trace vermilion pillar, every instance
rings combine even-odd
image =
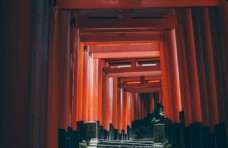
[[[162,105],[163,100],[162,99],[162,91],[161,89],[158,93],[159,100],[159,104],[160,102]]]
[[[195,44],[197,63],[198,73],[199,81],[200,93],[201,101],[201,105],[202,119],[204,124],[208,126],[209,125],[209,121],[208,100],[208,90],[206,82],[206,76],[207,72],[205,70],[205,64],[207,64],[205,60],[203,45],[202,40],[202,26],[200,22],[200,19],[201,21],[199,10],[202,8],[195,8],[192,10],[193,20],[194,36],[195,40]]]
[[[153,93],[150,93],[149,98],[150,96],[149,100],[150,98],[150,113],[154,112],[154,98]]]
[[[108,77],[108,88],[107,86],[108,90],[108,94],[107,98],[109,103],[108,105],[109,109],[109,117],[108,126],[109,128],[109,124],[112,123],[113,123],[113,77]]]
[[[226,96],[228,95],[226,89],[227,91],[226,81],[224,81],[226,74],[224,66],[225,65],[224,58],[226,59],[226,57],[223,52],[223,44],[221,32],[220,18],[218,17],[220,12],[218,8],[211,8],[209,9],[210,15],[210,22],[212,37],[214,52],[214,61],[216,66],[215,67],[216,81],[217,85],[218,103],[219,122],[221,123],[225,122],[225,107],[224,98],[228,98]]]
[[[106,105],[107,104],[106,97],[106,91],[107,93],[106,86],[107,88],[106,83],[106,77],[107,79],[106,74],[103,70],[104,67],[102,67],[102,120],[103,126],[106,130],[107,126],[106,128],[107,120],[106,122],[107,118],[106,116],[107,112]],[[105,61],[102,61],[103,64],[101,65],[105,66]]]
[[[93,119],[91,120],[98,121],[98,99],[99,101],[98,96],[98,59],[93,59]]]
[[[210,28],[210,22],[209,17],[208,8],[203,8],[202,15],[202,32],[204,49],[205,61],[205,68],[207,70],[206,75],[207,73],[206,77],[208,90],[208,110],[210,126],[212,129],[215,124],[218,124],[218,103],[217,99],[218,99],[216,84],[215,75],[215,66],[214,62],[213,51],[212,38]]]
[[[102,69],[104,65],[103,66],[103,61],[102,59],[98,59],[98,119],[101,125],[103,125],[103,121],[102,114],[103,110],[101,109],[103,109],[102,106],[103,102],[102,99],[103,87],[102,76],[103,74]]]
[[[142,119],[142,107],[141,103],[142,105],[141,97],[139,93],[136,93],[136,97],[138,102],[137,105],[138,103],[137,107],[138,105],[138,119]]]
[[[193,122],[202,122],[201,106],[200,101],[199,83],[198,76],[196,60],[195,46],[193,29],[192,20],[192,15],[191,10],[190,8],[186,8],[182,13],[183,13],[183,25],[185,44],[185,50],[188,70],[189,76],[189,81],[190,99],[191,103],[192,119]]]
[[[179,74],[178,65],[177,54],[176,39],[175,30],[173,29],[170,30],[165,32],[166,45],[166,51],[167,57],[166,55],[167,60],[167,64],[169,72],[168,78],[169,84],[171,108],[170,108],[172,113],[171,120],[174,122],[179,122],[179,113],[181,110],[181,106],[180,89]]]
[[[134,122],[135,118],[135,114],[134,103],[135,103],[134,98],[135,97],[134,94],[131,94],[130,106],[131,120],[131,124],[133,120]]]
[[[143,117],[144,119],[145,113],[145,107],[144,98],[140,95],[139,94],[140,98],[140,103],[141,115],[140,114],[142,120]]]
[[[76,127],[77,115],[77,106],[78,100],[77,96],[78,90],[77,92],[78,86],[78,70],[79,62],[78,57],[79,57],[78,53],[79,47],[79,31],[77,27],[75,26],[71,26],[70,31],[70,40],[71,64],[71,74],[70,79],[71,101],[71,108],[72,116],[71,125],[75,131]],[[75,11],[72,11],[70,15],[71,19],[76,19],[77,17],[77,15]]]
[[[52,7],[50,10],[50,41],[49,62],[48,91],[48,102],[47,121],[47,143],[46,147],[58,147],[58,100],[58,96],[57,92],[59,91],[59,83],[58,79],[59,75],[58,70],[58,58],[59,54],[57,49],[58,37],[58,12],[59,12],[57,8]]]
[[[122,120],[122,130],[123,128],[126,132],[126,127],[125,129],[126,125],[126,108],[127,100],[126,102],[127,98],[126,100],[127,94],[127,92],[125,91],[123,91],[122,96],[122,101],[121,110],[122,118],[121,116]]]
[[[180,85],[181,92],[182,106],[182,107],[184,111],[185,119],[185,125],[188,126],[192,122],[190,97],[189,85],[188,76],[187,62],[185,57],[186,57],[184,38],[183,29],[182,23],[178,23],[178,25],[176,29],[177,35],[176,34],[177,41],[179,65]],[[177,11],[177,13],[180,15],[178,16],[180,20],[182,19],[181,16],[181,11]]]
[[[123,89],[118,87],[117,93],[118,91],[118,97],[117,98],[118,100],[117,101],[118,115],[118,122],[117,120],[118,126],[118,131],[121,132],[122,128],[122,119],[123,121],[122,116],[122,106],[123,94],[122,96],[123,92]]]
[[[167,78],[168,74],[167,67],[166,62],[167,64],[166,54],[164,44],[162,41],[160,44],[160,57],[161,69],[162,85],[162,95],[163,99],[161,100],[163,100],[162,104],[164,105],[164,116],[167,118],[171,119],[170,102],[171,101],[170,98],[168,83],[168,76]]]
[[[59,91],[59,106],[58,110],[59,122],[59,128],[63,128],[65,129],[70,126],[71,126],[71,115],[70,117],[71,111],[71,106],[70,87],[70,68],[71,64],[70,59],[70,21],[69,23],[70,17],[70,12],[68,11],[60,11],[59,16],[59,35],[58,46],[60,54],[60,57],[59,62],[58,60],[60,70],[59,71],[60,76],[59,83],[60,90]]]
[[[131,95],[128,91],[126,94],[126,110],[125,108],[126,112],[126,116],[125,114],[126,121],[125,126],[125,131],[127,131],[127,125],[130,125],[130,101]]]
[[[88,62],[88,71],[89,72],[85,73],[88,77],[88,81],[87,85],[88,83],[87,89],[88,87],[88,93],[87,91],[88,95],[88,121],[93,121],[94,119],[94,93],[93,94],[94,87],[94,83],[95,83],[94,79],[93,79],[95,74],[94,71],[94,62],[92,57],[90,56],[89,55]]]
[[[228,52],[228,44],[227,40],[228,36],[228,18],[227,20],[228,16],[228,2],[226,1],[220,1],[220,8],[219,6],[220,10],[221,24],[220,28],[221,27],[222,36],[223,46],[223,52],[225,65],[226,67],[225,66],[225,71],[226,77],[225,75],[226,82],[226,86],[228,86],[228,58],[227,60]],[[228,110],[227,105],[228,107],[228,102],[227,97],[225,97],[223,98],[225,109],[225,113],[226,127],[228,127]],[[223,96],[228,96],[228,91],[226,90],[224,91],[225,95]],[[226,128],[227,134],[228,136],[228,128]],[[228,141],[228,137],[227,135],[227,139]]]
[[[134,96],[134,119],[137,120],[140,118],[139,113],[139,100],[138,93],[135,93]]]
[[[76,95],[77,93],[77,100],[76,98],[77,105],[77,109],[76,107],[77,112],[76,117],[77,120],[75,121],[79,121],[83,120],[82,107],[83,109],[83,87],[84,81],[83,83],[84,77],[83,71],[84,65],[84,44],[81,43],[77,52],[78,52],[78,64],[77,62],[78,66],[77,69],[78,77],[76,77],[77,81],[77,85],[76,89],[77,91]]]
[[[83,59],[83,87],[82,94],[83,92],[82,99],[82,119],[84,122],[88,122],[89,116],[88,118],[89,110],[88,111],[89,103],[88,105],[89,98],[88,100],[89,96],[89,53],[88,52],[89,48],[88,50],[89,47],[85,45],[83,47],[84,52]]]
[[[104,92],[102,93],[104,93],[102,105],[103,105],[103,125],[105,129],[109,129],[109,124],[112,123],[112,96],[113,98],[112,94],[112,90],[110,89],[113,89],[111,85],[113,85],[112,82],[112,78],[108,77],[104,72],[103,74],[103,79],[104,83],[103,88]]]
[[[118,108],[118,101],[117,99],[118,95],[118,91],[117,93],[118,89],[117,86],[118,82],[117,81],[117,77],[113,77],[113,103],[112,118],[113,123],[112,121],[112,123],[114,127],[115,128],[119,127],[117,125],[117,121],[119,120],[118,115],[119,115]]]

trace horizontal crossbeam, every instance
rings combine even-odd
[[[218,0],[60,0],[59,3],[60,10],[61,9],[75,9],[102,8],[118,8],[116,9],[123,8],[147,8],[166,7],[182,7],[201,6],[218,6]]]

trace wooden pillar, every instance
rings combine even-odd
[[[150,99],[149,94],[146,94],[146,117],[150,112]],[[159,98],[159,93],[158,96]]]
[[[87,85],[88,91],[88,121],[93,121],[94,119],[94,95],[93,97],[94,93],[93,94],[94,86],[94,82],[95,82],[93,78],[94,78],[95,73],[94,72],[94,63],[93,59],[89,54],[88,63],[88,74],[87,72],[88,78],[88,83],[87,81],[88,87]]]
[[[122,116],[122,107],[123,93],[123,88],[119,88],[118,86],[118,98],[117,103],[118,107],[117,105],[118,109],[118,116],[119,114],[118,119],[117,123],[118,121],[118,131],[121,132],[122,128],[122,119],[123,121]]]
[[[140,102],[139,100],[140,104],[139,103],[140,107],[140,119],[144,118],[143,117],[143,112],[144,114],[143,109],[144,109],[143,106],[144,105],[143,102],[142,97],[139,93],[139,98]]]
[[[168,75],[167,67],[166,62],[167,64],[166,54],[164,44],[162,41],[160,44],[160,57],[161,69],[162,85],[162,95],[163,99],[162,97],[163,102],[162,103],[164,106],[164,116],[167,118],[171,119],[170,102],[170,96],[168,86],[168,79],[167,75]]]
[[[189,126],[192,121],[191,109],[190,100],[190,93],[188,77],[190,77],[187,75],[189,75],[187,67],[186,53],[183,30],[183,24],[179,22],[176,30],[177,34],[177,41],[179,65],[180,82],[182,105],[182,107],[184,111],[185,119],[185,126]],[[182,20],[181,11],[177,11],[179,20]]]
[[[78,93],[77,89],[79,88],[78,85],[78,77],[79,57],[78,51],[79,49],[79,31],[77,27],[71,24],[70,33],[70,50],[71,58],[70,56],[71,64],[71,69],[70,84],[71,106],[72,118],[71,125],[74,130],[78,127],[76,127],[77,118],[77,114],[78,98]],[[72,21],[77,19],[77,15],[76,11],[71,11],[70,17]]]
[[[89,55],[88,50],[89,50],[87,45],[84,45],[83,48],[84,52],[83,57],[83,88],[82,93],[83,91],[82,100],[82,119],[84,122],[88,122],[88,114],[89,112],[88,107],[89,99],[88,101],[89,95]]]
[[[166,39],[165,37],[165,39],[167,47],[166,48],[167,60],[167,64],[169,72],[168,78],[169,82],[170,97],[171,105],[171,120],[174,122],[179,122],[179,112],[180,112],[182,107],[181,107],[180,88],[179,77],[178,64],[177,55],[176,38],[175,31],[176,30],[172,29],[165,32]]]
[[[134,119],[137,120],[140,118],[139,113],[140,113],[139,109],[140,103],[139,105],[139,100],[138,93],[135,93],[134,96],[134,112],[135,116],[134,114]]]
[[[59,77],[60,75],[59,84],[60,89],[59,92],[59,107],[58,111],[59,121],[58,119],[59,124],[59,128],[63,128],[65,129],[70,126],[71,126],[71,118],[70,113],[71,115],[71,111],[70,88],[70,64],[71,66],[70,59],[70,11],[59,11],[59,35],[58,46],[60,54],[60,57],[58,63],[60,69],[59,70]]]
[[[208,90],[208,108],[209,120],[210,128],[213,129],[214,124],[218,124],[218,102],[218,98],[216,85],[215,74],[215,67],[213,53],[212,36],[211,38],[210,24],[208,8],[203,8],[202,13],[202,32],[204,49],[205,63],[206,75],[206,79]]]
[[[129,116],[129,112],[130,98],[130,94],[128,91],[126,94],[126,107],[125,108],[126,112],[125,116],[126,120],[125,127],[125,131],[127,131],[127,125],[129,125],[129,120],[130,122]]]
[[[159,90],[158,95],[159,99],[159,103],[162,104],[163,100],[162,99],[162,92],[163,91]]]
[[[71,105],[70,94],[70,25],[69,23],[70,19],[70,15],[69,11],[60,11],[56,8],[51,9],[51,10],[51,24],[50,41],[49,64],[50,62],[49,68],[50,72],[49,70],[48,102],[47,133],[47,147],[57,147],[58,133],[57,134],[58,128],[65,128],[71,125],[71,108],[70,103]]]
[[[141,115],[141,119],[143,119],[145,114],[145,108],[144,104],[145,106],[144,101],[144,97],[141,96],[143,95],[139,95],[140,97],[140,108],[141,112],[140,110],[141,114],[140,117]]]
[[[110,93],[112,81],[111,79],[113,78],[109,78],[104,72],[103,74],[103,91],[104,89],[103,96],[103,104],[102,102],[103,108],[102,106],[103,110],[103,125],[105,129],[109,129],[109,124],[111,123],[112,119],[112,113],[111,115],[112,109],[111,111],[112,107],[111,106],[112,96],[109,95],[113,93],[111,91]]]
[[[122,120],[122,129],[124,129],[125,131],[126,127],[125,129],[126,125],[126,102],[127,98],[126,100],[127,95],[126,97],[127,93],[126,91],[123,91],[122,96],[122,103],[121,110],[122,118],[121,116]]]
[[[47,140],[46,147],[58,147],[58,108],[59,102],[58,104],[59,78],[58,64],[59,58],[59,54],[57,49],[58,47],[58,13],[58,9],[52,7],[50,10],[50,31],[49,58],[49,66],[48,85],[48,101],[47,120]]]
[[[135,101],[134,102],[135,96],[134,94],[131,94],[130,106],[131,120],[131,124],[133,120],[134,122],[135,118],[135,111],[134,107]]]
[[[220,17],[218,17],[220,13],[219,10],[219,8],[210,8],[210,19],[211,31],[212,35],[211,35],[213,43],[214,51],[215,72],[216,76],[217,90],[218,99],[219,121],[221,123],[225,122],[225,107],[224,98],[227,98],[228,94],[227,93],[227,88],[226,81],[223,80],[226,78],[225,65],[225,60],[223,60],[227,57],[224,55],[223,48],[222,34],[220,21],[221,21]]]
[[[115,128],[119,127],[117,125],[119,111],[118,113],[118,101],[117,99],[118,95],[118,91],[117,93],[118,89],[117,86],[118,84],[117,77],[113,77],[113,106],[112,115],[113,113],[112,118],[113,123],[112,121],[112,123],[114,127]]]
[[[137,107],[138,105],[138,120],[142,119],[142,108],[141,110],[142,106],[141,104],[142,104],[141,98],[139,93],[136,93],[136,97],[138,102],[137,105],[138,103]]]
[[[21,121],[17,121],[17,130],[20,130],[29,135],[28,138],[28,148],[35,148],[46,147],[47,118],[47,104],[48,96],[47,98],[48,82],[48,70],[49,38],[50,33],[49,22],[50,21],[49,14],[50,6],[42,4],[46,2],[43,0],[40,1],[36,1],[34,5],[30,6],[29,9],[32,9],[31,16],[32,21],[28,21],[32,28],[32,29],[25,25],[22,26],[26,28],[26,32],[24,29],[22,34],[12,31],[14,32],[13,37],[9,38],[13,41],[13,46],[15,46],[13,54],[17,56],[20,55],[16,52],[20,52],[23,56],[28,54],[24,51],[29,51],[29,56],[30,61],[28,62],[30,70],[29,77],[24,74],[27,79],[30,79],[29,91],[29,110],[27,110],[25,106],[26,104],[14,90],[11,90],[16,97],[15,98],[20,100],[20,104],[16,104],[22,109],[16,112]],[[16,129],[10,128],[13,129],[13,134],[12,134],[7,126],[4,126],[5,118],[1,116],[0,119],[1,127],[4,127],[10,135],[10,141],[4,139],[9,137],[1,129],[1,135],[5,137],[3,139],[0,135],[0,139],[1,147],[16,147],[14,146],[6,146],[3,141],[13,143],[15,143],[18,148],[22,147],[18,143],[13,141],[14,137],[11,135],[18,136]],[[29,126],[26,126],[26,129],[29,129],[29,133],[26,132],[26,130],[19,126],[24,116],[19,114],[25,109],[28,111],[29,115]],[[26,79],[19,78],[17,77],[19,73],[25,71],[23,70],[18,71],[14,66],[12,68],[17,71],[16,76],[14,72],[13,75],[17,83],[18,80],[22,82],[17,89],[20,93],[26,84],[27,85]],[[24,40],[30,44],[31,46],[29,50],[26,48],[20,49],[20,45],[16,43],[24,44],[24,42],[20,40]],[[20,61],[21,62],[17,61],[17,65],[23,65],[23,68],[28,68],[26,63],[21,63],[27,60],[27,57],[23,57]],[[14,14],[9,18],[13,20],[15,16],[18,20],[20,19],[19,23],[21,23],[21,18]],[[17,24],[13,23],[12,24],[16,30],[21,31],[20,27]],[[31,35],[30,39],[26,39],[27,32],[31,30]],[[8,81],[7,85],[3,84],[4,81],[1,81],[2,86],[9,86],[9,80],[5,79],[6,83]],[[1,30],[2,37],[0,42],[6,39],[6,34],[5,36]],[[7,107],[4,103],[4,101],[0,101],[3,106],[0,107],[2,109]],[[9,59],[10,63],[15,63],[14,58],[10,57]],[[7,50],[8,53],[11,49],[4,48],[0,47],[2,51]],[[4,65],[1,65],[1,73],[4,74]],[[13,100],[11,99],[7,99],[10,103],[11,109]],[[7,115],[14,120],[18,120],[14,118],[16,116]],[[10,29],[6,29],[5,27],[1,29],[4,29],[8,34]],[[3,61],[5,57],[4,53],[0,53],[4,57],[0,57]],[[16,34],[22,35],[21,39],[19,39]],[[21,144],[21,139],[18,137],[14,140],[20,141]],[[20,132],[20,137],[25,138],[22,133]],[[7,92],[4,87],[0,88],[5,91],[3,92]],[[0,110],[1,114],[5,114],[3,110]],[[7,21],[4,20],[4,24],[8,25]],[[4,100],[4,97],[0,96],[1,100]],[[19,8],[15,3],[11,3]],[[23,20],[24,25],[27,21]],[[27,15],[23,15],[23,17],[27,17]],[[6,16],[5,19],[10,20]],[[6,60],[3,64],[7,64]],[[16,124],[13,121],[12,124]],[[9,123],[8,126],[12,126]],[[25,117],[26,114],[23,113]],[[36,16],[39,14],[39,17]],[[25,7],[26,5],[22,6]],[[16,38],[16,40],[13,39]]]
[[[104,65],[103,66],[103,62],[102,59],[98,59],[98,119],[101,125],[103,125],[103,121],[102,114],[103,110],[102,106],[103,102],[102,99],[103,99],[102,95],[104,90],[103,89],[102,74],[103,76],[102,72],[103,74],[102,70]]]
[[[200,11],[198,11],[202,8],[194,8],[193,10],[192,8],[193,23],[194,33],[195,43],[196,55],[198,72],[199,80],[200,94],[201,102],[202,120],[205,125],[209,126],[209,122],[208,99],[208,87],[206,83],[206,76],[207,74],[205,65],[206,63],[203,49],[203,45],[202,38],[203,40],[202,31],[203,26],[202,28],[200,21],[201,20],[200,15]]]
[[[227,40],[228,36],[228,27],[227,29],[228,23],[228,19],[227,21],[228,13],[228,3],[227,1],[223,1],[221,0],[220,3],[220,9],[221,25],[222,39],[223,47],[223,51],[225,66],[225,76],[226,84],[226,88],[228,88],[228,58],[227,60],[228,52],[228,44]],[[225,114],[226,126],[226,130],[227,136],[228,134],[228,107],[227,109],[228,103],[227,97],[228,95],[228,90],[225,90],[224,92],[226,97],[223,98],[225,109]],[[227,142],[228,140],[228,136],[227,137]]]
[[[107,115],[108,117],[107,112],[107,103],[106,99],[107,100],[106,96],[107,90],[106,80],[107,82],[106,78],[107,79],[106,73],[103,71],[103,69],[105,65],[105,61],[103,59],[102,64],[103,62],[102,66],[103,64],[102,73],[102,113],[103,111],[102,116],[102,120],[103,126],[106,130],[107,128]]]
[[[155,106],[154,101],[154,97],[153,93],[150,93],[149,98],[150,96],[150,113],[154,112],[154,108]]]
[[[98,102],[99,104],[98,99],[99,101],[98,96],[98,63],[99,59],[93,59],[93,119],[91,120],[98,121]]]
[[[76,86],[77,94],[77,112],[76,117],[77,121],[82,121],[83,119],[83,107],[84,101],[83,103],[84,99],[83,98],[84,92],[83,87],[84,89],[83,83],[84,85],[84,80],[83,82],[85,76],[83,72],[84,72],[83,67],[84,69],[84,44],[82,43],[81,42],[78,50],[78,56],[79,54],[78,61],[78,67],[77,69],[78,77],[76,77],[77,81],[77,88]]]
[[[184,40],[185,38],[185,48],[187,64],[189,76],[189,82],[190,98],[191,104],[192,118],[192,122],[202,122],[202,117],[200,100],[199,83],[197,68],[196,59],[195,47],[194,36],[192,20],[192,15],[190,7],[183,10],[185,11],[182,11],[183,17],[183,29],[185,33]]]
[[[109,117],[108,126],[109,128],[109,124],[112,123],[113,123],[113,77],[108,77],[108,85],[107,83],[108,87],[107,86],[108,89],[107,94],[108,92],[107,97],[109,103],[108,105],[109,111]]]

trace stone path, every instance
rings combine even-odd
[[[95,139],[91,139],[90,144],[88,147],[91,148],[96,148],[94,147],[101,148],[171,148],[171,147],[167,142],[161,143],[154,143],[152,138],[144,138],[146,139],[141,139],[123,140],[108,140],[98,139],[100,140]]]

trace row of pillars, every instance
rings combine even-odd
[[[184,110],[186,127],[193,122],[202,122],[212,128],[213,125],[220,122],[226,122],[228,125],[228,110],[224,107],[228,105],[227,94],[228,79],[226,75],[228,74],[227,69],[228,62],[226,58],[228,52],[224,49],[228,48],[226,39],[228,35],[227,30],[227,3],[224,3],[220,9],[214,8],[199,8],[199,10],[189,8],[177,9],[179,20],[177,28],[165,31],[165,42],[161,44],[162,91],[162,103],[164,107],[165,116],[175,122],[179,121],[179,111]],[[77,26],[69,29],[71,37],[70,52],[76,54],[70,54],[70,68],[69,73],[72,77],[72,82],[67,79],[60,81],[55,81],[61,79],[60,76],[55,74],[62,71],[57,65],[61,55],[56,49],[59,44],[57,42],[58,30],[63,29],[65,24],[57,25],[59,18],[69,19],[59,15],[57,10],[54,7],[51,12],[50,43],[50,62],[48,103],[47,134],[47,147],[55,147],[55,142],[58,128],[65,128],[68,126],[75,126],[77,121],[82,120],[88,121],[91,120],[99,120],[105,128],[108,128],[109,123],[117,121],[114,125],[120,128],[125,128],[129,122],[138,118],[143,118],[142,112],[137,114],[136,108],[133,103],[122,98],[129,98],[136,95],[130,94],[113,87],[112,95],[106,93],[100,88],[112,89],[109,86],[118,80],[107,78],[104,74],[92,75],[85,75],[85,73],[100,71],[103,67],[104,63],[101,59],[85,60],[90,58],[88,54],[84,54],[83,44],[79,44],[79,34]],[[58,97],[59,85],[66,86],[65,83],[72,83],[77,84],[70,93],[62,91],[62,97]],[[134,116],[127,115],[131,106],[134,107]],[[116,120],[120,112],[123,120]],[[60,101],[67,96],[72,100]],[[120,92],[118,96],[114,96],[114,91]],[[83,90],[90,90],[84,94]],[[89,103],[94,104],[91,109]],[[221,16],[220,20],[215,16]],[[223,28],[222,32],[217,28]],[[97,100],[90,96],[96,96]],[[123,105],[129,105],[129,107],[123,107]],[[60,87],[64,90],[67,88]],[[112,100],[107,99],[112,97]],[[62,103],[65,104],[63,108]],[[71,63],[77,63],[77,65]],[[117,102],[112,101],[117,100]]]
[[[174,122],[179,122],[179,112],[184,109],[185,116],[185,125],[188,126],[194,122],[202,122],[213,130],[214,125],[225,121],[225,98],[224,89],[222,85],[223,83],[221,77],[225,78],[223,71],[226,68],[221,65],[216,65],[222,63],[223,60],[222,49],[218,49],[219,44],[222,43],[218,35],[218,29],[220,26],[215,17],[220,15],[218,9],[212,8],[187,8],[185,9],[177,9],[178,19],[179,20],[177,28],[164,31],[165,38],[165,42],[161,44],[161,56],[162,82],[162,91],[165,116],[172,120]],[[225,48],[224,46],[219,48]],[[221,55],[221,58],[217,57]]]
[[[81,121],[87,122],[90,121],[98,121],[104,128],[108,130],[111,122],[115,129],[119,130],[120,133],[123,128],[127,132],[127,126],[131,124],[133,120],[144,118],[148,113],[153,111],[155,103],[154,95],[150,94],[147,99],[142,99],[138,93],[134,93],[126,92],[123,88],[119,88],[118,85],[119,81],[117,77],[110,77],[105,74],[102,70],[105,65],[105,61],[102,59],[95,59],[91,57],[90,58],[88,46],[84,45],[84,43],[80,43],[80,45],[77,51],[78,56],[75,63],[74,76],[74,82],[75,84],[73,102],[72,106],[73,108],[73,117],[72,124],[73,128],[77,128],[76,126],[76,122]]]
[[[225,98],[224,89],[221,85],[225,82],[222,82],[221,77],[225,78],[223,71],[226,68],[216,64],[222,64],[223,58],[222,52],[225,53],[225,51],[218,51],[220,50],[224,50],[225,46],[218,49],[219,44],[222,43],[218,35],[218,29],[220,26],[215,17],[220,15],[218,9],[212,8],[195,8],[193,9],[189,8],[187,9],[177,9],[178,19],[179,20],[177,28],[164,31],[165,40],[161,45],[160,51],[161,53],[162,85],[162,100],[163,100],[165,116],[175,122],[179,122],[179,112],[184,109],[185,117],[185,125],[188,126],[194,122],[202,122],[213,130],[214,125],[225,121]],[[218,56],[222,56],[220,60]]]
[[[218,97],[225,93],[221,91],[222,87],[217,85],[221,82],[221,71],[218,71],[221,66],[217,64],[224,58],[222,57],[215,59],[218,55],[219,49],[215,46],[222,42],[215,38],[219,36],[216,28],[220,28],[217,22],[216,24],[215,16],[219,16],[217,9],[213,8],[188,8],[186,9],[178,9],[177,11],[179,15],[179,21],[176,31],[177,37],[177,44],[180,75],[181,95],[183,108],[185,115],[185,122],[186,126],[193,122],[202,122],[209,127],[213,132],[213,127],[214,125],[225,121],[224,102],[225,98]]]
[[[162,79],[162,102],[164,105],[165,116],[175,122],[179,122],[179,112],[184,109],[185,115],[185,125],[187,126],[194,122],[202,122],[206,125],[210,126],[213,130],[213,126],[224,119],[224,107],[221,100],[219,100],[216,85],[217,87],[216,79],[214,55],[214,50],[210,25],[211,14],[210,16],[208,8],[202,9],[189,9],[177,10],[181,22],[176,29],[172,29],[165,31],[165,41],[161,43],[161,55]],[[93,59],[89,57],[89,54],[82,54],[84,64],[77,70],[81,72],[81,76],[78,76],[82,82],[75,88],[83,88],[83,90],[89,90],[89,92],[83,91],[84,95],[80,89],[78,94],[77,92],[78,98],[82,98],[86,105],[84,106],[88,112],[84,112],[82,116],[83,118],[80,117],[80,112],[82,112],[82,108],[78,105],[79,111],[78,110],[79,116],[76,120],[82,120],[86,121],[93,120],[98,120],[103,124],[105,128],[108,128],[109,123],[113,122],[116,116],[115,112],[117,108],[109,106],[113,105],[118,106],[118,100],[116,103],[119,94],[124,98],[132,95],[127,94],[123,95],[122,91],[110,86],[116,85],[118,79],[114,78],[109,78],[103,74],[94,75],[97,69],[101,74],[101,68],[105,66],[103,61],[100,59]],[[91,108],[87,105],[90,103],[95,104],[95,106]],[[79,52],[84,53],[83,48],[82,44]],[[104,91],[98,90],[103,88],[107,88]],[[123,121],[124,128],[127,122]],[[98,104],[93,100],[99,100]],[[98,111],[93,109],[98,107]],[[95,118],[92,114],[96,113]],[[126,102],[127,106],[130,102]],[[88,73],[88,76],[83,74]],[[103,86],[98,87],[98,84]],[[120,102],[124,104],[124,101]],[[122,117],[124,121],[126,119]]]

